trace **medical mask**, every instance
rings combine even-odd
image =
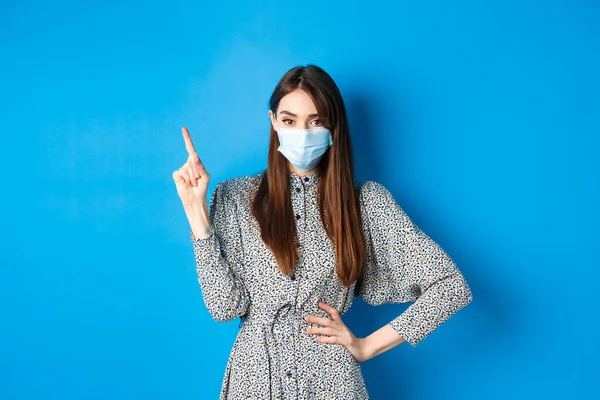
[[[312,169],[319,161],[323,155],[332,144],[332,136],[330,130],[322,126],[308,129],[277,128],[277,132],[280,143],[278,150],[288,159],[293,166],[299,170],[306,171]]]

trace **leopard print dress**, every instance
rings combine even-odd
[[[303,176],[290,172],[289,177],[299,245],[299,260],[292,275],[285,275],[280,271],[273,255],[261,239],[258,223],[250,214],[250,204],[263,176],[263,172],[254,175],[232,178],[217,184],[210,200],[210,228],[207,238],[192,238],[197,274],[204,302],[211,316],[217,321],[229,321],[240,317],[240,328],[229,355],[219,399],[339,399],[369,399],[359,363],[343,345],[317,342],[316,335],[307,333],[307,327],[320,325],[306,322],[303,317],[307,315],[331,318],[317,303],[322,301],[337,309],[341,316],[348,310],[357,295],[371,305],[412,302],[409,307],[388,324],[413,347],[473,299],[472,294],[463,275],[442,248],[414,224],[383,185],[374,181],[366,181],[356,185],[359,194],[364,238],[367,249],[366,261],[360,278],[346,289],[336,275],[334,248],[322,225],[316,198],[319,172]]]

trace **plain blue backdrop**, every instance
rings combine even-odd
[[[0,399],[216,399],[239,322],[215,323],[205,308],[197,281],[188,224],[170,174],[187,159],[180,128],[187,125],[200,155],[212,175],[209,191],[222,179],[255,173],[265,167],[269,128],[267,100],[280,77],[293,66],[314,63],[328,71],[340,87],[349,113],[358,180],[373,179],[387,186],[410,217],[454,258],[473,290],[475,300],[414,348],[405,343],[361,365],[372,399],[464,399],[587,398],[592,396],[598,369],[599,170],[600,94],[600,5],[593,1],[320,1],[189,2],[169,1],[38,2],[0,1],[0,174]],[[359,300],[343,319],[357,336],[367,336],[403,311],[409,304],[372,307]]]

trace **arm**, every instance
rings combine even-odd
[[[220,322],[229,321],[246,313],[250,300],[249,295],[243,280],[244,271],[243,258],[243,251],[237,217],[237,210],[233,196],[229,193],[225,184],[221,182],[215,188],[210,203],[210,211],[207,218],[202,216],[203,212],[197,212],[190,210],[186,210],[192,231],[190,238],[193,244],[198,279],[205,304],[213,319]]]
[[[395,347],[405,342],[405,339],[394,330],[389,323],[388,323],[362,340],[362,355],[365,361],[370,359]]]
[[[370,181],[365,183],[361,191],[361,202],[364,206],[363,215],[363,224],[368,249],[367,258],[361,279],[357,284],[357,295],[372,305],[413,302],[405,311],[385,326],[364,339],[363,346],[371,353],[376,355],[406,341],[414,347],[454,314],[472,301],[472,293],[462,274],[450,257],[440,246],[414,224],[383,185]],[[398,336],[394,339],[392,331]]]

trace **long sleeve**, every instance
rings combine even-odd
[[[395,331],[414,347],[459,310],[472,301],[472,293],[464,277],[448,254],[434,241],[416,226],[397,203],[392,195],[382,184],[372,181],[367,181],[362,184],[360,195],[364,237],[367,248],[366,262],[354,292],[369,304],[376,305],[387,303],[413,303],[401,314],[389,323]]]
[[[217,321],[223,322],[231,320],[246,313],[250,302],[248,291],[244,284],[243,250],[235,200],[232,193],[227,189],[226,181],[218,184],[215,188],[209,204],[209,211],[210,227],[206,238],[191,238],[195,255],[197,275],[205,304],[212,317]]]

